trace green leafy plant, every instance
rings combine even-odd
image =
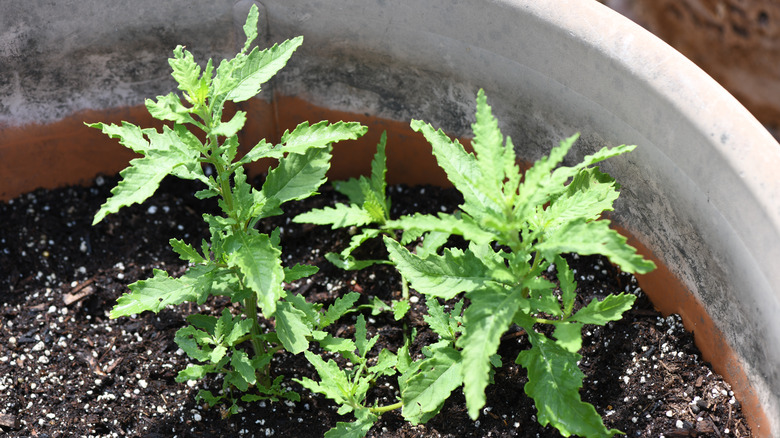
[[[437,413],[453,391],[462,386],[470,416],[476,419],[485,403],[485,388],[491,382],[493,368],[502,362],[496,354],[502,335],[515,324],[525,331],[533,347],[520,353],[515,361],[527,369],[529,379],[524,391],[534,399],[540,424],[555,426],[564,436],[577,435],[591,437],[612,436],[620,431],[607,429],[593,406],[581,400],[579,393],[584,375],[577,366],[582,341],[581,330],[584,324],[603,325],[618,318],[632,306],[636,296],[626,294],[610,295],[574,311],[576,282],[563,254],[602,254],[626,272],[647,273],[655,266],[639,255],[600,215],[611,208],[619,193],[615,180],[592,165],[634,149],[634,145],[604,148],[572,167],[560,165],[575,142],[577,135],[563,141],[523,175],[517,165],[512,141],[504,138],[482,91],[478,95],[472,154],[461,145],[422,121],[412,121],[412,128],[422,133],[432,146],[434,156],[464,200],[458,213],[431,215],[416,214],[391,220],[372,204],[375,198],[389,206],[389,202],[378,196],[371,198],[366,194],[384,192],[384,143],[380,143],[372,168],[372,179],[359,179],[341,188],[352,204],[317,210],[295,218],[300,221],[339,226],[381,225],[358,233],[347,249],[332,260],[348,269],[358,265],[349,256],[364,240],[382,234],[391,260],[412,287],[427,297],[428,324],[440,337],[440,341],[424,349],[424,357],[414,361],[399,353],[396,359],[403,417],[414,423],[425,422]],[[342,385],[345,374],[332,364],[325,366],[307,352],[323,382],[309,387],[325,394],[344,406],[343,413],[354,411],[357,419],[349,430],[357,437],[376,413],[395,406],[358,409],[354,401],[338,397],[322,388]],[[425,237],[415,254],[403,245],[412,239],[398,242],[388,230],[404,230],[404,236]],[[463,293],[469,304],[461,314],[463,301],[447,314],[437,300],[451,300]],[[443,247],[450,235],[461,235],[468,243],[468,248]],[[554,265],[559,283],[550,282],[543,274]],[[547,336],[540,326],[552,326],[552,336]]]
[[[278,377],[272,379],[269,366],[273,354],[282,348],[298,354],[309,346],[300,326],[300,311],[292,304],[300,301],[285,292],[282,285],[317,272],[314,266],[283,266],[278,230],[266,235],[254,228],[259,220],[282,213],[281,206],[285,202],[302,199],[314,194],[325,181],[333,142],[360,137],[367,129],[357,123],[303,123],[290,132],[283,133],[280,144],[271,144],[263,140],[239,158],[238,133],[247,121],[246,112],[238,111],[228,120],[223,120],[226,102],[243,102],[259,94],[262,85],[284,66],[302,41],[301,36],[263,50],[251,46],[257,35],[258,10],[252,6],[243,29],[247,39],[242,49],[234,58],[222,61],[215,69],[210,59],[202,69],[189,51],[178,45],[169,61],[182,96],[172,93],[145,102],[152,117],[173,123],[160,131],[143,129],[127,122],[118,125],[98,123],[90,124],[142,156],[130,162],[130,166],[121,172],[122,179],[95,216],[94,224],[125,206],[142,202],[154,193],[165,175],[202,182],[206,187],[195,194],[199,199],[217,197],[223,216],[203,215],[210,229],[210,239],[202,241],[199,248],[177,239],[170,240],[173,250],[191,265],[180,278],[171,278],[165,271],[155,270],[153,277],[130,285],[130,292],[120,297],[110,316],[116,318],[148,311],[158,312],[165,307],[189,301],[202,305],[209,296],[222,295],[241,305],[241,314],[236,316],[225,310],[219,318],[205,315],[192,315],[187,318],[189,325],[177,331],[175,341],[196,363],[179,372],[178,381],[198,379],[209,373],[225,374],[223,389],[218,396],[204,390],[198,395],[213,404],[225,398],[232,400],[231,413],[238,409],[230,388],[239,388],[245,401],[283,397],[297,399],[298,395],[282,388]],[[278,165],[269,172],[261,189],[255,189],[247,181],[243,166],[262,158],[278,159]],[[275,320],[276,331],[262,332],[258,322],[258,310],[267,318]],[[214,169],[213,176],[204,172],[204,165]],[[202,132],[200,136],[190,131],[193,126]]]
[[[347,228],[354,230],[348,246],[339,253],[330,252],[325,255],[326,259],[339,268],[347,270],[360,270],[375,264],[393,264],[388,260],[377,259],[365,260],[357,260],[352,254],[368,240],[377,238],[383,234],[393,236],[395,228],[385,226],[390,220],[391,199],[387,196],[386,171],[386,132],[383,132],[371,163],[371,173],[370,178],[362,176],[344,181],[332,182],[334,189],[348,198],[349,203],[340,203],[333,207],[326,207],[305,212],[293,218],[293,222],[321,225],[329,225],[332,229]],[[374,314],[384,311],[392,311],[396,320],[400,320],[409,309],[409,293],[407,281],[402,280],[402,299],[394,301],[389,305],[376,298],[368,305]],[[401,241],[407,243],[420,236],[408,232]]]

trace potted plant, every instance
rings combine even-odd
[[[780,377],[775,370],[780,358],[780,323],[773,317],[780,306],[774,264],[780,250],[780,215],[775,204],[780,189],[771,172],[780,164],[780,149],[768,133],[731,97],[692,64],[635,25],[599,4],[572,1],[563,6],[530,2],[469,2],[455,6],[447,2],[366,5],[343,0],[315,12],[311,1],[262,1],[260,34],[275,42],[302,34],[307,42],[262,98],[243,104],[249,114],[260,114],[242,144],[252,144],[252,138],[304,120],[372,115],[377,126],[394,127],[411,118],[424,119],[456,136],[466,135],[477,87],[485,87],[503,131],[516,141],[518,157],[531,162],[546,153],[560,138],[581,130],[581,146],[571,159],[577,161],[600,145],[639,144],[634,154],[611,161],[604,168],[626,187],[611,219],[633,235],[636,243],[667,268],[641,279],[651,294],[656,283],[655,303],[662,311],[680,313],[707,359],[730,380],[758,435],[771,437],[780,427]],[[159,85],[129,86],[140,56],[148,55],[148,41],[122,35],[143,35],[144,19],[119,20],[96,31],[94,39],[68,43],[64,52],[75,56],[54,55],[55,33],[70,30],[64,19],[75,10],[49,11],[31,20],[63,14],[50,33],[38,35],[37,50],[49,69],[71,79],[69,96],[82,95],[59,104],[45,82],[33,88],[22,73],[40,66],[23,63],[12,49],[25,41],[20,32],[7,32],[5,57],[14,68],[5,89],[20,98],[3,112],[2,175],[13,174],[37,161],[54,163],[64,155],[77,160],[61,167],[77,173],[40,182],[30,178],[30,171],[5,179],[0,192],[5,199],[37,186],[58,184],[120,169],[127,157],[94,160],[94,151],[72,148],[74,139],[83,140],[86,130],[73,127],[85,120],[106,120],[79,110],[114,111],[116,118],[144,122],[139,105]],[[176,26],[162,27],[162,34],[177,40],[164,49],[183,43],[217,55],[235,51],[215,46],[202,27],[231,28],[242,22],[252,2],[181,5],[183,13]],[[437,177],[423,166],[419,173],[397,152],[388,151],[390,175],[408,173],[410,182],[429,182]],[[127,66],[120,76],[95,82],[108,58]],[[355,148],[334,158],[333,176],[344,177]],[[171,10],[149,3],[143,14],[173,22]],[[389,144],[403,144],[408,132],[390,132]],[[264,114],[273,114],[277,125],[270,127]],[[127,41],[117,52],[109,45]],[[100,41],[106,35],[120,35],[112,41]],[[36,107],[38,100],[54,103]]]

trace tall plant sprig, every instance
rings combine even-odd
[[[361,137],[367,129],[357,123],[302,123],[292,131],[284,133],[278,145],[262,140],[239,159],[238,133],[247,121],[246,111],[237,111],[229,120],[223,120],[225,103],[246,101],[259,93],[262,85],[282,68],[302,42],[301,36],[263,50],[251,46],[257,36],[258,9],[252,6],[243,29],[247,39],[241,51],[231,59],[222,61],[216,69],[210,59],[203,68],[196,63],[192,54],[181,46],[176,47],[169,62],[182,97],[173,92],[145,102],[152,117],[173,123],[159,131],[122,122],[121,126],[101,123],[89,124],[141,155],[120,173],[122,179],[94,217],[94,224],[125,206],[142,202],[153,194],[166,175],[203,182],[206,187],[195,194],[201,199],[216,197],[224,216],[204,215],[210,231],[210,239],[202,242],[199,249],[178,239],[170,239],[171,248],[191,265],[180,278],[171,278],[165,271],[155,270],[153,277],[130,285],[130,292],[120,297],[110,316],[116,318],[148,311],[157,312],[167,306],[189,301],[203,304],[210,295],[223,295],[243,304],[242,315],[235,317],[225,310],[220,318],[194,314],[187,319],[192,324],[177,331],[175,341],[192,358],[199,362],[180,372],[178,380],[198,379],[211,372],[225,373],[224,388],[236,387],[243,392],[256,385],[257,394],[243,396],[246,401],[260,397],[293,396],[281,390],[278,379],[271,380],[269,368],[271,355],[282,348],[298,353],[309,346],[300,334],[284,328],[296,327],[295,310],[285,298],[283,283],[313,274],[318,268],[310,266],[283,267],[278,230],[266,235],[254,228],[258,220],[283,213],[280,207],[285,202],[302,199],[314,194],[325,181],[334,142]],[[270,171],[261,189],[254,189],[247,181],[243,166],[262,158],[275,158],[280,163]],[[258,321],[258,309],[267,318],[276,318],[277,332],[262,333]],[[214,403],[227,395],[216,396],[202,390],[200,396]],[[248,354],[239,346],[247,341],[252,346],[252,355]],[[204,165],[211,165],[215,171],[212,176],[204,173]],[[193,127],[203,132],[200,137],[189,130]]]
[[[618,319],[634,303],[635,295],[609,295],[603,301],[594,300],[574,313],[576,281],[563,253],[602,254],[626,272],[647,273],[656,266],[643,258],[600,215],[610,209],[618,194],[615,180],[592,165],[632,150],[635,146],[605,147],[573,167],[559,165],[577,139],[576,135],[563,141],[522,175],[517,164],[511,140],[502,135],[482,90],[478,95],[472,154],[443,133],[420,121],[412,121],[412,129],[422,133],[432,146],[436,159],[464,200],[460,214],[414,215],[387,222],[386,226],[419,233],[432,231],[460,235],[469,241],[468,249],[446,248],[442,253],[414,254],[392,238],[384,238],[391,259],[413,288],[428,296],[430,300],[452,298],[463,292],[470,302],[463,315],[462,334],[448,351],[448,363],[458,365],[469,414],[475,420],[485,403],[485,391],[501,337],[515,323],[528,334],[532,347],[518,355],[517,362],[527,369],[529,379],[524,391],[535,400],[540,425],[553,424],[564,436],[577,435],[591,437],[611,436],[620,431],[607,429],[593,406],[581,400],[579,393],[584,375],[577,366],[581,344],[581,329],[584,324],[603,324]],[[452,391],[428,391],[438,402],[429,404],[431,412],[421,412],[416,397],[421,388],[406,386],[401,381],[404,417],[413,421],[427,418]],[[557,286],[542,275],[553,264],[557,269],[559,282]],[[554,326],[552,338],[536,330],[539,324]],[[440,381],[432,376],[419,381]]]

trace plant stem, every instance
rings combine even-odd
[[[378,406],[373,408],[369,408],[370,412],[377,414],[382,414],[382,413],[401,408],[404,404],[401,402],[397,402],[397,403],[385,406]]]

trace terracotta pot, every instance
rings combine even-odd
[[[780,251],[780,146],[737,101],[687,59],[632,22],[596,2],[571,1],[401,0],[330,0],[325,8],[315,0],[266,0],[261,2],[263,46],[303,33],[305,43],[261,98],[245,104],[252,117],[242,142],[249,145],[262,136],[278,138],[280,132],[305,119],[358,120],[371,126],[366,142],[337,146],[333,177],[366,172],[376,140],[383,129],[389,130],[389,177],[396,182],[442,182],[423,140],[406,128],[410,119],[423,119],[456,136],[468,137],[477,88],[484,88],[505,133],[512,136],[519,158],[533,162],[565,136],[580,131],[583,137],[570,158],[573,163],[602,145],[639,144],[635,152],[608,162],[605,167],[624,187],[613,218],[663,268],[639,280],[663,313],[680,313],[707,360],[730,381],[757,436],[780,436]],[[171,48],[184,43],[200,58],[232,56],[240,42],[235,35],[252,2],[175,0],[163,3],[145,0],[120,8],[97,2],[30,8],[28,1],[10,0],[0,21],[0,195],[4,200],[33,189],[90,180],[95,174],[115,172],[126,164],[129,155],[119,146],[81,125],[83,121],[127,120],[148,125],[142,99],[174,89],[172,81],[162,79]]]

